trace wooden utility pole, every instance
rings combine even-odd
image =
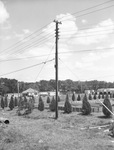
[[[58,33],[59,27],[58,29],[58,24],[60,24],[62,23],[55,20],[54,21],[56,24],[56,30],[55,28],[56,33],[55,31],[56,36],[54,37],[56,37],[55,42],[55,46],[56,44],[55,49],[55,72],[56,86],[56,105],[55,118],[56,120],[58,117],[58,35],[59,31]]]

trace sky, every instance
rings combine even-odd
[[[59,31],[58,48],[59,58],[58,69],[59,67],[58,74],[59,80],[63,80],[70,79],[74,81],[84,81],[97,80],[101,81],[114,82],[114,39],[114,0],[47,0],[0,0],[0,77],[12,79],[16,79],[20,81],[29,82],[34,82],[42,80],[46,80],[55,79],[55,29],[56,25],[54,21],[58,21],[62,24],[58,24]]]

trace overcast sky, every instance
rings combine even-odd
[[[33,82],[38,81],[43,79],[46,80],[54,79],[55,75],[54,60],[46,63],[47,64],[40,64],[41,63],[53,59],[55,56],[55,26],[54,19],[61,21],[62,24],[59,24],[59,40],[58,44],[59,58],[59,80],[71,79],[75,81],[80,80],[91,80],[114,81],[114,5],[114,1],[98,0],[4,0],[0,1],[0,77],[12,78],[16,79],[20,81]],[[36,64],[40,65],[27,69],[18,72],[7,74],[8,73],[22,69]]]

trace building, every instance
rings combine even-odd
[[[114,88],[100,88],[102,89],[98,89],[97,92],[98,93],[103,94],[101,93],[105,94],[108,93],[109,94],[114,93]]]

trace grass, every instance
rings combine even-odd
[[[95,112],[88,116],[84,116],[82,115],[78,112],[74,112],[70,114],[65,114],[63,113],[64,112],[59,110],[59,117],[56,121],[54,118],[55,116],[55,112],[50,112],[49,109],[45,109],[42,113],[38,109],[34,109],[32,113],[28,115],[24,116],[17,116],[16,113],[16,108],[9,112],[7,107],[4,111],[0,110],[0,117],[4,117],[9,119],[10,123],[7,127],[4,127],[0,126],[0,150],[77,150],[75,149],[82,150],[108,150],[106,149],[113,150],[114,148],[114,138],[112,138],[109,134],[109,132],[104,132],[104,128],[99,129],[97,128],[88,130],[89,125],[90,126],[96,126],[108,124],[112,118],[106,118],[101,111],[97,113],[95,113]],[[79,102],[72,102],[72,105],[81,106],[81,101]],[[92,105],[96,104],[96,100],[89,101]],[[64,105],[64,99],[61,99],[60,105]],[[47,105],[46,102],[46,97],[43,98],[45,104]],[[36,107],[38,104],[38,99],[36,99]],[[88,128],[83,130],[82,129],[86,127]]]
[[[110,149],[110,150],[114,149],[114,143],[112,142],[114,139],[110,136],[103,129],[81,130],[81,128],[91,126],[95,126],[109,123],[111,119],[111,118],[107,119],[98,116],[103,116],[102,112],[96,113],[92,113],[91,115],[87,116],[83,116],[79,113],[78,112],[74,112],[70,114],[65,114],[61,111],[59,111],[59,117],[56,121],[54,118],[56,113],[51,112],[47,109],[46,109],[42,112],[41,112],[36,109],[30,114],[26,116],[17,116],[16,113],[16,109],[15,109],[11,111],[4,110],[6,111],[1,111],[0,116],[7,118],[10,120],[10,124],[6,127],[4,128],[0,127],[0,150],[77,150],[75,149],[84,150],[103,150]]]

